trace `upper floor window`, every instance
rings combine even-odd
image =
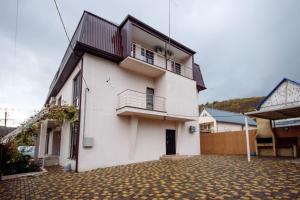
[[[57,102],[57,105],[60,106],[62,105],[62,96],[60,96]]]
[[[173,61],[172,62],[172,71],[176,73],[177,74],[181,75],[181,64],[177,63]]]
[[[141,48],[141,55],[144,56],[145,56],[145,49],[143,48]]]
[[[136,44],[134,42],[132,45],[132,56],[135,57],[136,57]]]
[[[80,105],[80,101],[81,87],[81,73],[78,73],[78,76],[77,74],[73,81],[73,105],[78,107]]]
[[[148,50],[146,50],[146,62],[150,64],[154,64],[154,53]]]

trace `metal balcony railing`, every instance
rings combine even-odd
[[[144,93],[128,89],[118,94],[118,109],[120,109],[126,107],[138,108],[148,110],[164,112],[166,111],[165,106],[165,99],[166,98],[157,96],[150,94]]]
[[[167,60],[166,56],[160,53],[155,52],[144,47],[136,43],[133,43],[132,46],[131,53],[131,57],[132,57],[145,62],[152,65],[168,70],[180,75],[184,76],[188,78],[193,79],[193,72],[192,68],[182,64],[174,61],[175,60],[169,59]],[[179,70],[174,67],[175,63],[178,67],[179,65],[180,70]],[[173,65],[171,64],[174,63]]]

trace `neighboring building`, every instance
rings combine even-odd
[[[0,126],[0,137],[3,136],[7,135],[7,134],[16,129],[15,127],[10,127]]]
[[[243,131],[245,127],[245,117],[243,114],[232,112],[225,111],[211,108],[204,108],[200,114],[199,121],[201,133],[213,133],[222,132],[239,131]],[[256,122],[252,119],[248,117],[247,116],[248,121],[249,129],[255,129],[256,127]]]
[[[259,104],[254,112],[247,113],[247,115],[257,118],[256,151],[258,156],[284,156],[299,157],[300,153],[300,84],[290,79],[285,78],[276,85],[276,86]]]
[[[131,16],[127,16],[121,24],[117,25],[95,15],[85,11],[73,36],[71,43],[74,50],[69,46],[63,58],[61,65],[52,82],[46,104],[72,104],[80,108],[80,121],[79,126],[71,127],[69,122],[64,122],[61,128],[54,123],[46,120],[42,122],[37,153],[39,158],[57,158],[57,162],[61,165],[71,164],[72,168],[78,171],[83,171],[97,168],[159,159],[163,154],[200,155],[198,121],[198,92],[205,88],[199,66],[194,61],[194,51],[181,44]]]

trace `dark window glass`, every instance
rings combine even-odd
[[[81,87],[81,75],[80,73],[74,78],[73,83],[73,105],[78,107],[80,105],[80,101]]]
[[[70,144],[70,158],[76,158],[76,148],[77,146],[78,130],[79,132],[78,127],[79,129],[78,123],[73,124],[75,125],[71,125],[71,136],[70,141],[71,139]]]
[[[149,110],[153,110],[154,108],[154,89],[150,88],[147,88],[146,93],[146,108]]]
[[[48,154],[49,152],[49,141],[50,133],[51,129],[49,127],[47,130],[46,137],[45,152],[45,154]]]
[[[177,74],[181,74],[181,65],[179,63],[175,63],[175,73]]]
[[[61,106],[62,101],[62,97],[60,96],[57,103],[58,106]]]
[[[153,52],[146,50],[146,62],[150,64],[153,64],[154,62],[154,56]]]
[[[143,48],[141,48],[141,55],[144,56],[145,56],[145,49]]]
[[[132,44],[132,56],[135,57],[136,57],[136,44]]]

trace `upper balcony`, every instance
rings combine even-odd
[[[128,28],[125,24],[123,29],[127,28],[127,36],[123,41],[124,49],[124,60],[120,64],[120,66],[128,70],[150,77],[157,77],[162,75],[167,71],[169,71],[188,78],[193,80],[193,51],[171,39],[169,39],[164,35],[153,30],[147,30],[147,28],[141,26],[141,24],[129,23],[128,21]]]
[[[131,52],[129,57],[128,57],[121,62],[120,66],[131,71],[151,77],[157,77],[161,75],[166,72],[166,70],[170,71],[188,78],[193,79],[193,71],[191,67],[178,61],[173,60],[162,54],[163,52],[158,47],[154,51],[144,47],[136,43],[133,43]]]

